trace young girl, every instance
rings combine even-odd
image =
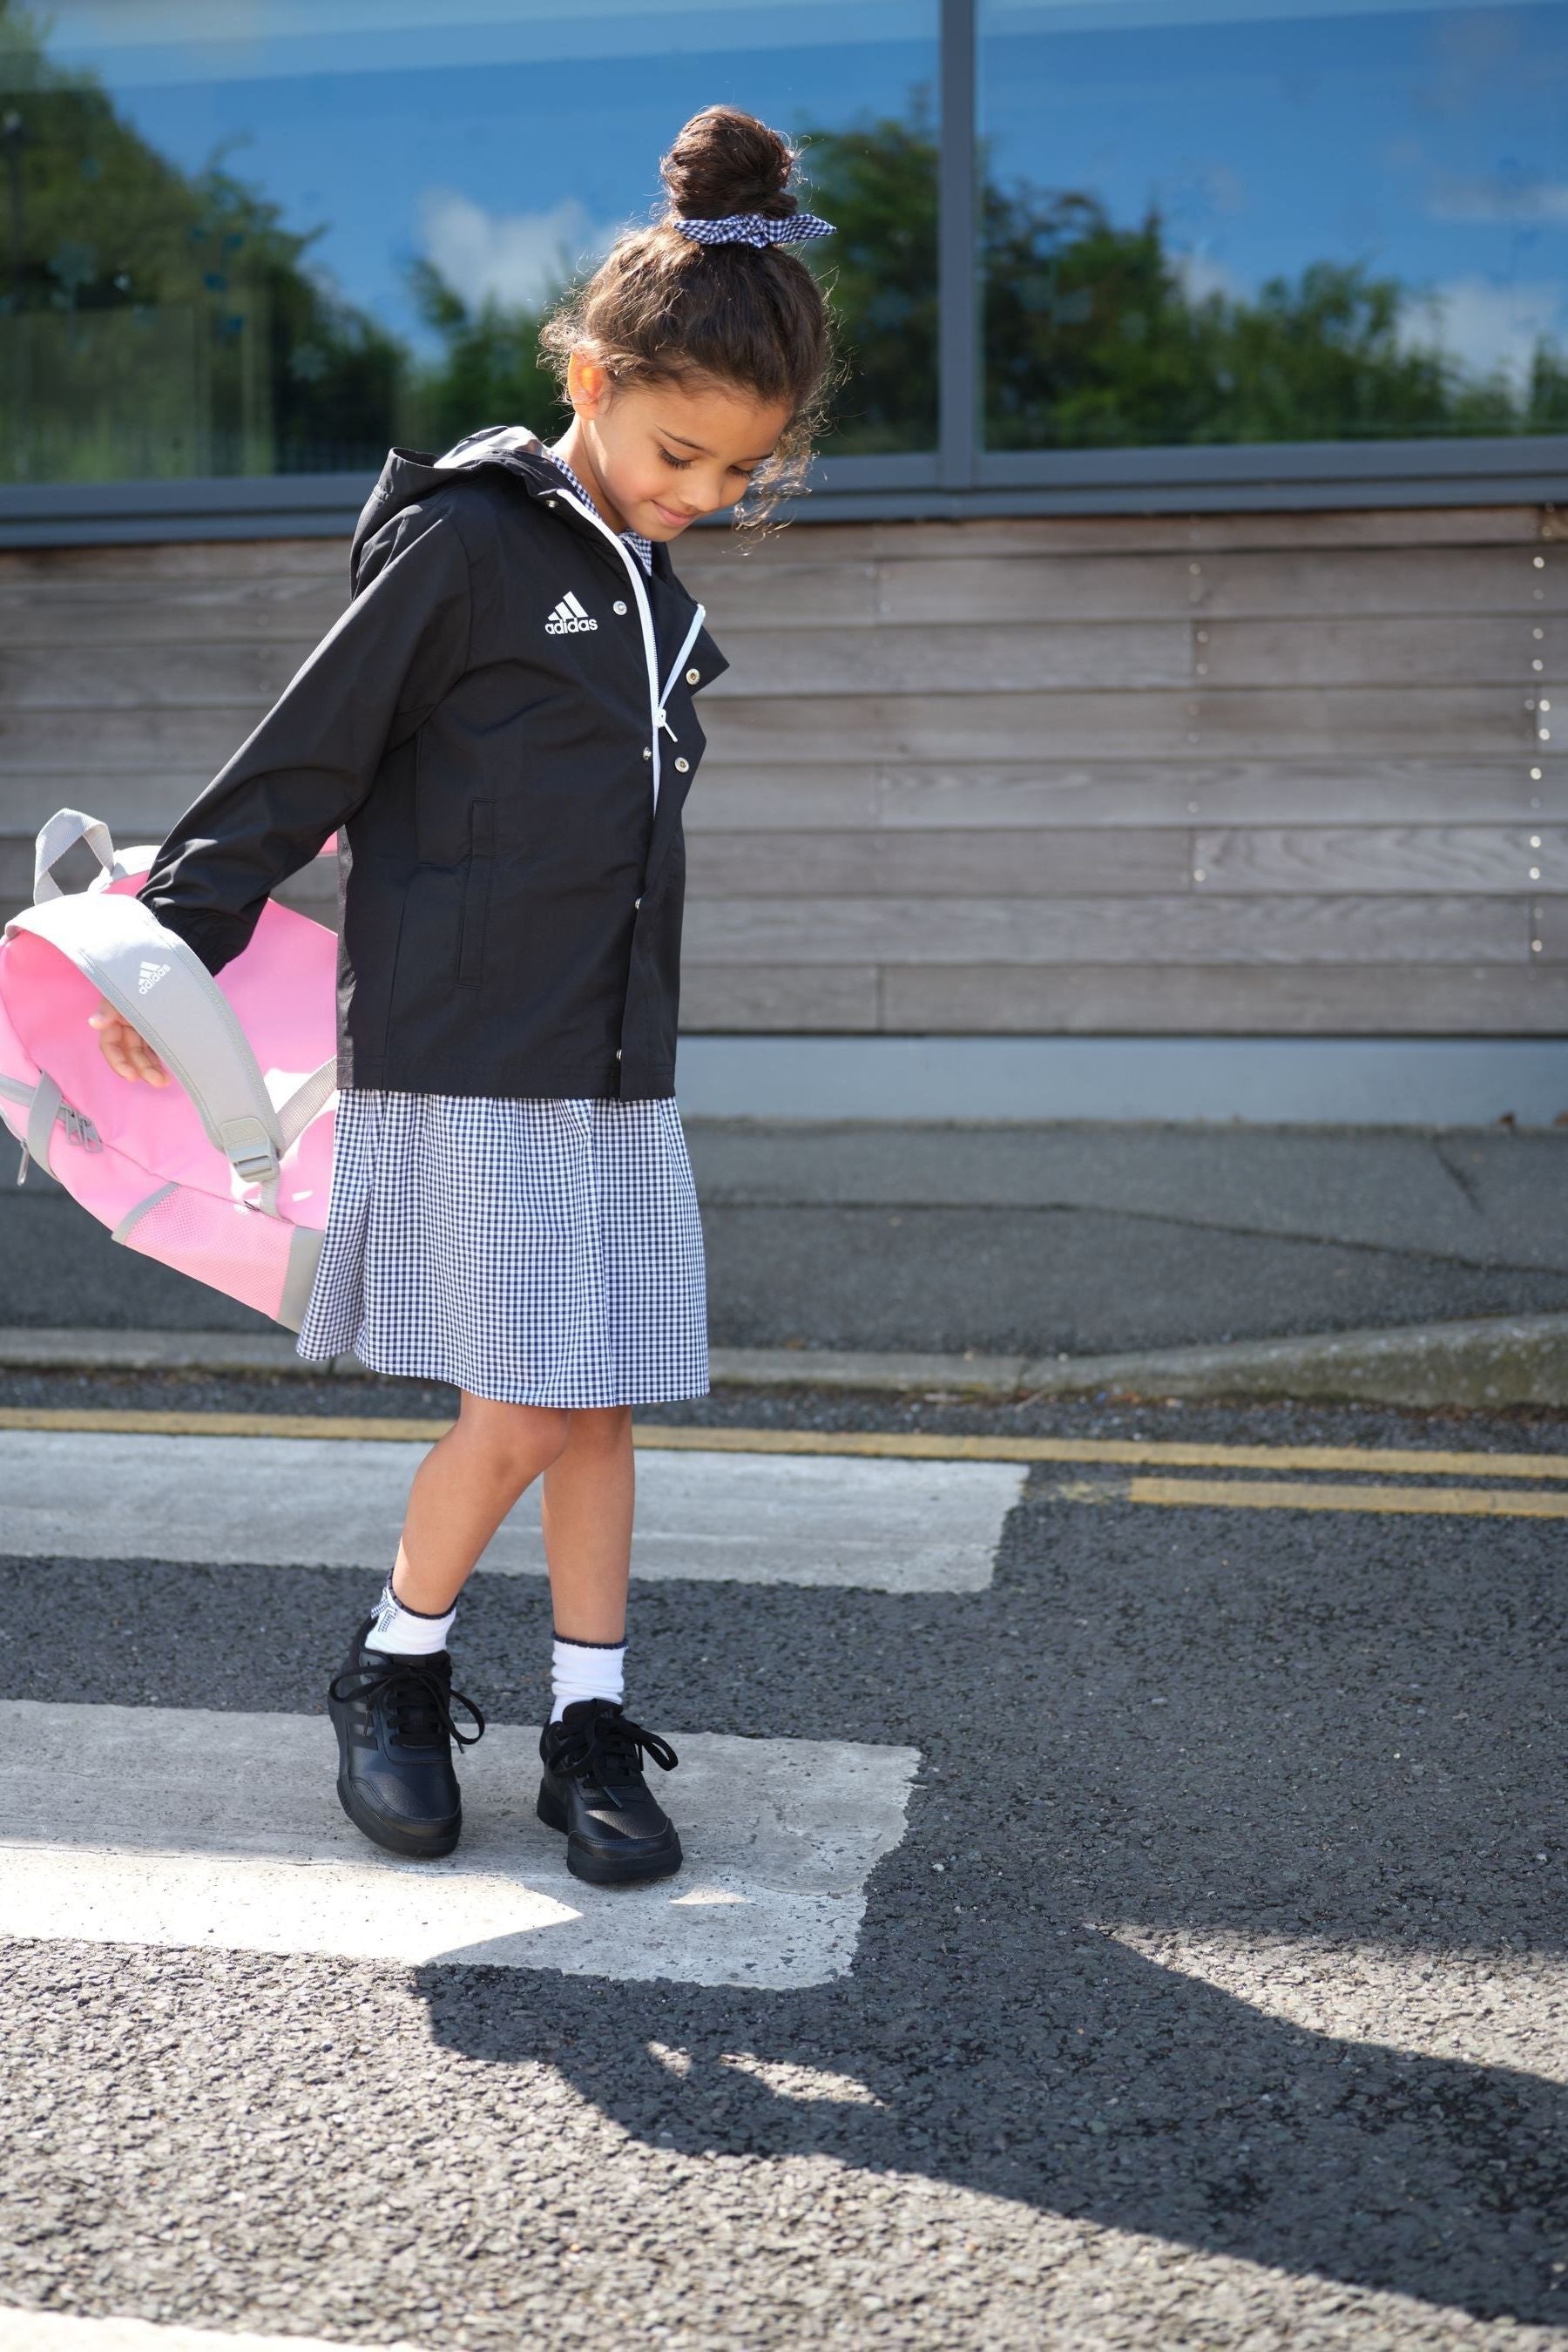
[[[624,1712],[623,1676],[634,1484],[631,1407],[708,1392],[701,1229],[673,1087],[684,864],[680,809],[704,743],[692,697],[728,666],[672,569],[668,546],[696,519],[802,470],[829,351],[822,295],[791,244],[830,232],[788,192],[795,155],[779,135],[737,110],[713,106],[689,121],[660,166],[670,205],[660,224],[623,234],[584,289],[547,321],[543,343],[563,375],[574,422],[553,449],[521,427],[476,432],[437,460],[394,448],[353,539],[352,602],[261,724],[164,839],[140,897],[216,972],[247,945],[268,894],[339,831],[338,1106],[328,1228],[297,1352],[322,1360],[352,1347],[373,1370],[457,1386],[459,1415],[416,1472],[396,1562],[330,1689],[342,1806],[367,1837],[400,1856],[449,1853],[461,1826],[451,1748],[483,1733],[480,1709],[452,1688],[447,1641],[458,1592],[500,1523],[538,1477],[554,1619],[552,1712],[542,1737],[541,1819],[566,1834],[570,1869],[600,1884],[647,1879],[679,1867],[679,1835],[643,1779],[644,1754],[668,1770],[674,1751]],[[92,1017],[119,1073],[166,1084],[168,1073],[130,1025],[102,1004]]]

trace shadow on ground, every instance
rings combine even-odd
[[[437,2039],[479,2062],[547,2061],[634,2137],[689,2152],[826,2153],[853,2167],[921,2176],[1276,2267],[1406,2294],[1480,2315],[1550,2322],[1568,2315],[1559,2225],[1568,2199],[1568,2104],[1561,2089],[1513,2066],[1414,2053],[1465,2046],[1446,1955],[1492,1955],[1499,1970],[1562,1944],[1544,1842],[1552,1748],[1539,1665],[1551,1621],[1549,1528],[1076,1507],[1039,1487],[1014,1517],[994,1591],[904,1605],[903,1680],[893,1671],[900,1604],[878,1603],[876,1641],[840,1626],[832,1653],[786,1669],[817,1732],[911,1739],[926,1755],[909,1840],[878,1874],[853,1975],[805,1994],[601,1981],[437,1964],[420,1975]],[[1256,1963],[1256,1999],[1142,1957],[1105,1930],[1121,1923],[1274,1948]],[[1276,1970],[1293,1945],[1333,1995],[1338,2039],[1288,2021]],[[1358,1953],[1398,1967],[1394,2011],[1368,1992]],[[688,1688],[672,1721],[699,1719],[706,1693]]]

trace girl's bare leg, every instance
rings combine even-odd
[[[566,1441],[543,1471],[542,1516],[556,1632],[566,1640],[595,1644],[617,1644],[625,1639],[635,1487],[631,1407],[569,1412]]]
[[[410,1609],[432,1617],[447,1612],[499,1526],[536,1476],[543,1475],[542,1513],[556,1630],[565,1637],[587,1643],[619,1643],[625,1634],[635,1482],[630,1407],[571,1412],[502,1403],[461,1391],[458,1419],[423,1459],[413,1481],[393,1579],[394,1592]]]
[[[531,1483],[555,1462],[568,1443],[573,1414],[554,1410],[505,1403],[460,1391],[459,1417],[420,1464],[413,1481],[393,1579],[394,1592],[409,1609],[436,1617],[449,1610],[494,1532]]]

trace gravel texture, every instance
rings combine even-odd
[[[629,1676],[636,1712],[657,1727],[912,1744],[924,1757],[906,1840],[879,1868],[853,1972],[812,1992],[760,1994],[452,1966],[411,1971],[342,1963],[16,1943],[0,2013],[0,2109],[8,2191],[0,2302],[431,2347],[639,2339],[708,2352],[826,2343],[930,2347],[1568,2344],[1562,1857],[1560,1717],[1552,1710],[1561,1533],[1551,1524],[1082,1507],[1044,1467],[1008,1523],[991,1591],[952,1597],[671,1583],[636,1593]],[[293,1712],[314,1709],[367,1581],[352,1573],[268,1568],[260,1530],[253,1579],[193,1563],[0,1562],[0,1696]],[[779,1396],[709,1400],[712,1422],[1016,1429],[1510,1449],[1562,1445],[1561,1423],[1260,1409],[971,1406]],[[478,1580],[453,1636],[459,1680],[504,1722],[535,1717],[548,1646],[547,1601],[521,1580]],[[3,1401],[284,1403],[274,1382],[102,1381],[9,1380]],[[322,1384],[320,1404],[289,1381],[285,1409],[368,1411],[372,1383]],[[390,1382],[387,1411],[447,1410]]]

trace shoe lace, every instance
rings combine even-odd
[[[384,1701],[393,1731],[399,1740],[410,1746],[433,1746],[443,1730],[463,1748],[477,1744],[486,1729],[485,1718],[479,1706],[460,1691],[447,1690],[435,1674],[412,1658],[382,1667],[354,1666],[336,1675],[330,1687],[330,1696],[341,1704]],[[471,1732],[463,1732],[452,1717],[453,1705],[464,1708],[477,1727]]]
[[[606,1787],[641,1776],[641,1757],[646,1754],[665,1772],[676,1769],[679,1759],[673,1746],[616,1710],[605,1710],[568,1727],[550,1755],[551,1769],[558,1774],[591,1779]]]

